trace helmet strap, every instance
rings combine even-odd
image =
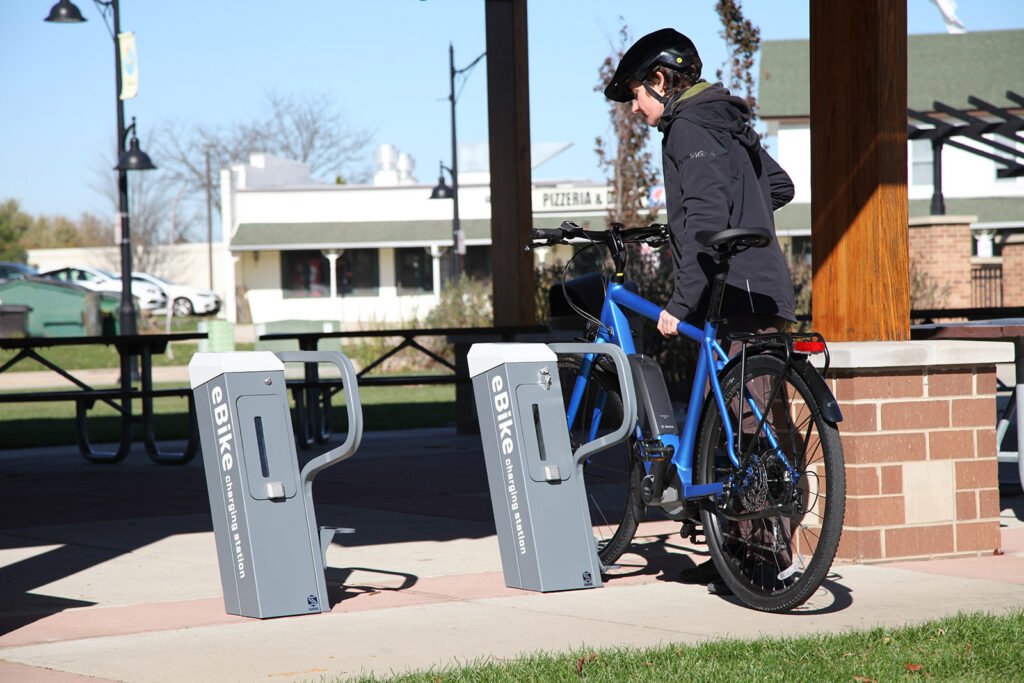
[[[669,97],[658,92],[646,82],[642,82],[642,85],[649,95],[663,105],[667,105],[670,98]]]

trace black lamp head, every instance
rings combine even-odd
[[[136,128],[135,118],[133,117],[131,125],[128,130],[132,133],[128,150],[121,153],[118,164],[115,169],[121,171],[131,171],[154,170],[157,168],[148,155],[140,149],[139,143],[135,132]]]
[[[453,197],[453,191],[451,187],[446,184],[443,176],[439,177],[438,185],[433,188],[430,198],[433,199],[449,199]]]
[[[442,161],[440,164],[438,184],[433,189],[431,193],[430,199],[449,199],[454,196],[454,192],[453,188],[447,185],[444,178],[444,170],[446,170]]]
[[[78,7],[68,0],[60,0],[57,4],[52,7],[47,18],[43,21],[54,23],[81,23],[86,21]]]

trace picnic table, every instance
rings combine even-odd
[[[315,351],[323,339],[382,338],[397,338],[401,341],[368,364],[357,373],[359,386],[381,386],[439,384],[454,384],[456,388],[456,428],[459,433],[472,433],[478,428],[466,358],[470,345],[483,342],[546,341],[564,340],[564,334],[555,339],[547,325],[474,328],[439,328],[348,331],[315,331],[271,333],[260,335],[260,341],[296,340],[302,351]],[[341,389],[340,380],[321,380],[317,363],[305,363],[303,380],[290,380],[295,406],[295,435],[299,447],[308,448],[314,443],[325,443],[333,433],[330,419],[331,397]],[[443,372],[408,375],[376,375],[370,374],[390,358],[405,349],[413,349],[432,360]],[[443,337],[454,346],[454,363],[425,347],[418,339],[425,337]]]
[[[0,367],[1,374],[23,360],[32,359],[74,384],[74,389],[18,391],[0,393],[0,403],[74,401],[76,405],[76,433],[79,450],[84,458],[94,463],[117,463],[126,457],[134,440],[133,427],[136,422],[141,422],[144,445],[148,456],[158,464],[185,464],[194,457],[198,449],[197,429],[190,429],[187,443],[182,451],[168,452],[159,447],[155,434],[153,399],[166,396],[185,396],[188,400],[190,421],[195,422],[195,408],[190,387],[154,389],[152,378],[153,357],[165,352],[170,342],[205,339],[206,333],[167,333],[108,336],[33,337],[0,339],[0,349],[18,352]],[[114,346],[119,354],[120,375],[118,388],[97,389],[44,356],[48,350],[68,346]],[[88,430],[88,412],[97,402],[105,403],[117,411],[120,421],[120,440],[115,451],[98,450],[92,445]],[[139,358],[138,369],[139,389],[133,385],[134,358]],[[142,410],[139,416],[133,414],[132,402],[141,398]]]

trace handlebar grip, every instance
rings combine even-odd
[[[564,239],[565,235],[564,231],[560,228],[549,229],[545,228],[535,228],[530,230],[530,237],[533,242],[542,242],[549,245],[559,243]]]

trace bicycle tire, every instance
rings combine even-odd
[[[599,559],[604,566],[612,565],[628,549],[644,511],[640,496],[640,487],[645,469],[636,454],[635,437],[630,436],[628,442],[594,453],[584,464],[583,471],[585,491]],[[598,427],[598,436],[614,431],[622,422],[622,404],[616,375],[595,362],[592,367],[586,391],[569,437],[574,451],[589,440],[588,436],[600,390],[606,394],[605,404]],[[559,376],[565,405],[568,405],[582,362],[580,356],[564,356],[559,359]]]
[[[726,453],[722,419],[713,397],[709,395],[702,416],[695,475],[701,483],[723,481],[726,493],[700,512],[707,542],[716,568],[735,596],[752,608],[768,612],[790,611],[806,602],[817,591],[829,571],[839,545],[845,509],[845,477],[842,447],[837,427],[824,416],[802,373],[816,371],[808,366],[787,368],[784,359],[766,352],[745,359],[745,385],[773,430],[783,453],[799,474],[797,487],[786,483],[778,453],[761,435],[739,470],[733,467]],[[743,444],[749,444],[758,423],[748,413],[739,418],[740,364],[729,367],[719,379],[734,432],[742,419],[745,434]],[[771,391],[781,380],[785,382],[771,406],[766,407]],[[768,516],[737,521],[736,515],[761,512]],[[794,509],[773,514],[766,510],[787,503]]]

